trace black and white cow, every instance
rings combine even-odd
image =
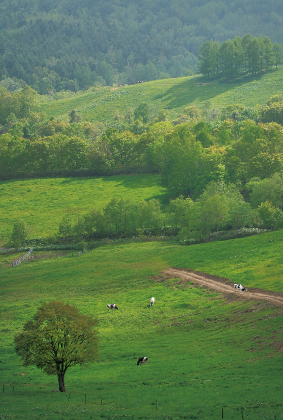
[[[147,364],[148,362],[148,358],[146,357],[140,357],[137,363],[138,367],[140,365],[142,365],[142,363]]]
[[[236,289],[240,289],[242,291],[247,291],[247,288],[244,287],[240,284],[234,284],[234,288]]]
[[[111,304],[108,304],[107,307],[109,309],[119,309],[115,303]]]

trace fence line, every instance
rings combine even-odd
[[[14,267],[19,265],[23,261],[27,258],[28,258],[30,254],[31,254],[34,249],[34,247],[31,247],[29,251],[24,255],[16,260],[12,262],[12,266]]]

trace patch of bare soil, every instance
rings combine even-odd
[[[174,278],[180,279],[182,282],[191,282],[200,285],[209,289],[215,290],[224,294],[228,297],[229,300],[240,299],[247,299],[264,300],[282,308],[283,308],[283,296],[281,293],[262,290],[260,289],[250,289],[243,292],[234,288],[233,284],[227,279],[192,270],[179,269],[175,268],[168,268],[159,276],[155,279],[159,282],[165,281]]]

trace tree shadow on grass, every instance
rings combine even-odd
[[[159,179],[158,181],[159,175],[153,174],[140,174],[138,175],[118,175],[102,177],[104,183],[105,182],[118,182],[116,183],[123,186],[126,188],[133,189],[140,188],[151,188],[155,187],[160,184]]]
[[[261,79],[265,74],[255,76],[246,76],[232,82],[226,81],[211,81],[202,77],[192,77],[179,84],[177,84],[171,87],[165,92],[156,96],[154,99],[163,101],[168,103],[167,108],[172,109],[191,104],[195,102],[199,103],[203,102],[204,103],[216,97],[217,96],[232,90],[250,82]]]
[[[103,182],[110,182],[117,181],[117,186],[122,186],[128,189],[136,189],[151,188],[158,187],[160,184],[159,175],[149,174],[144,175],[120,175],[107,177],[103,177]],[[152,199],[156,199],[160,201],[164,205],[168,204],[169,200],[169,195],[167,189],[160,186],[159,188],[162,188],[164,192],[162,192],[159,194],[152,195],[152,196],[145,199],[146,202]]]

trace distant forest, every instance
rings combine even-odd
[[[265,36],[269,37],[273,43],[283,44],[283,11],[282,0],[226,0],[218,1],[198,0],[158,0],[154,1],[122,0],[47,0],[1,0],[0,5],[0,77],[2,81],[6,78],[14,78],[22,80],[42,94],[46,94],[62,90],[72,90],[85,89],[94,84],[106,85],[132,83],[141,80],[147,81],[155,79],[188,75],[198,70],[197,52],[206,40],[221,43],[229,39],[249,33],[254,37]]]

